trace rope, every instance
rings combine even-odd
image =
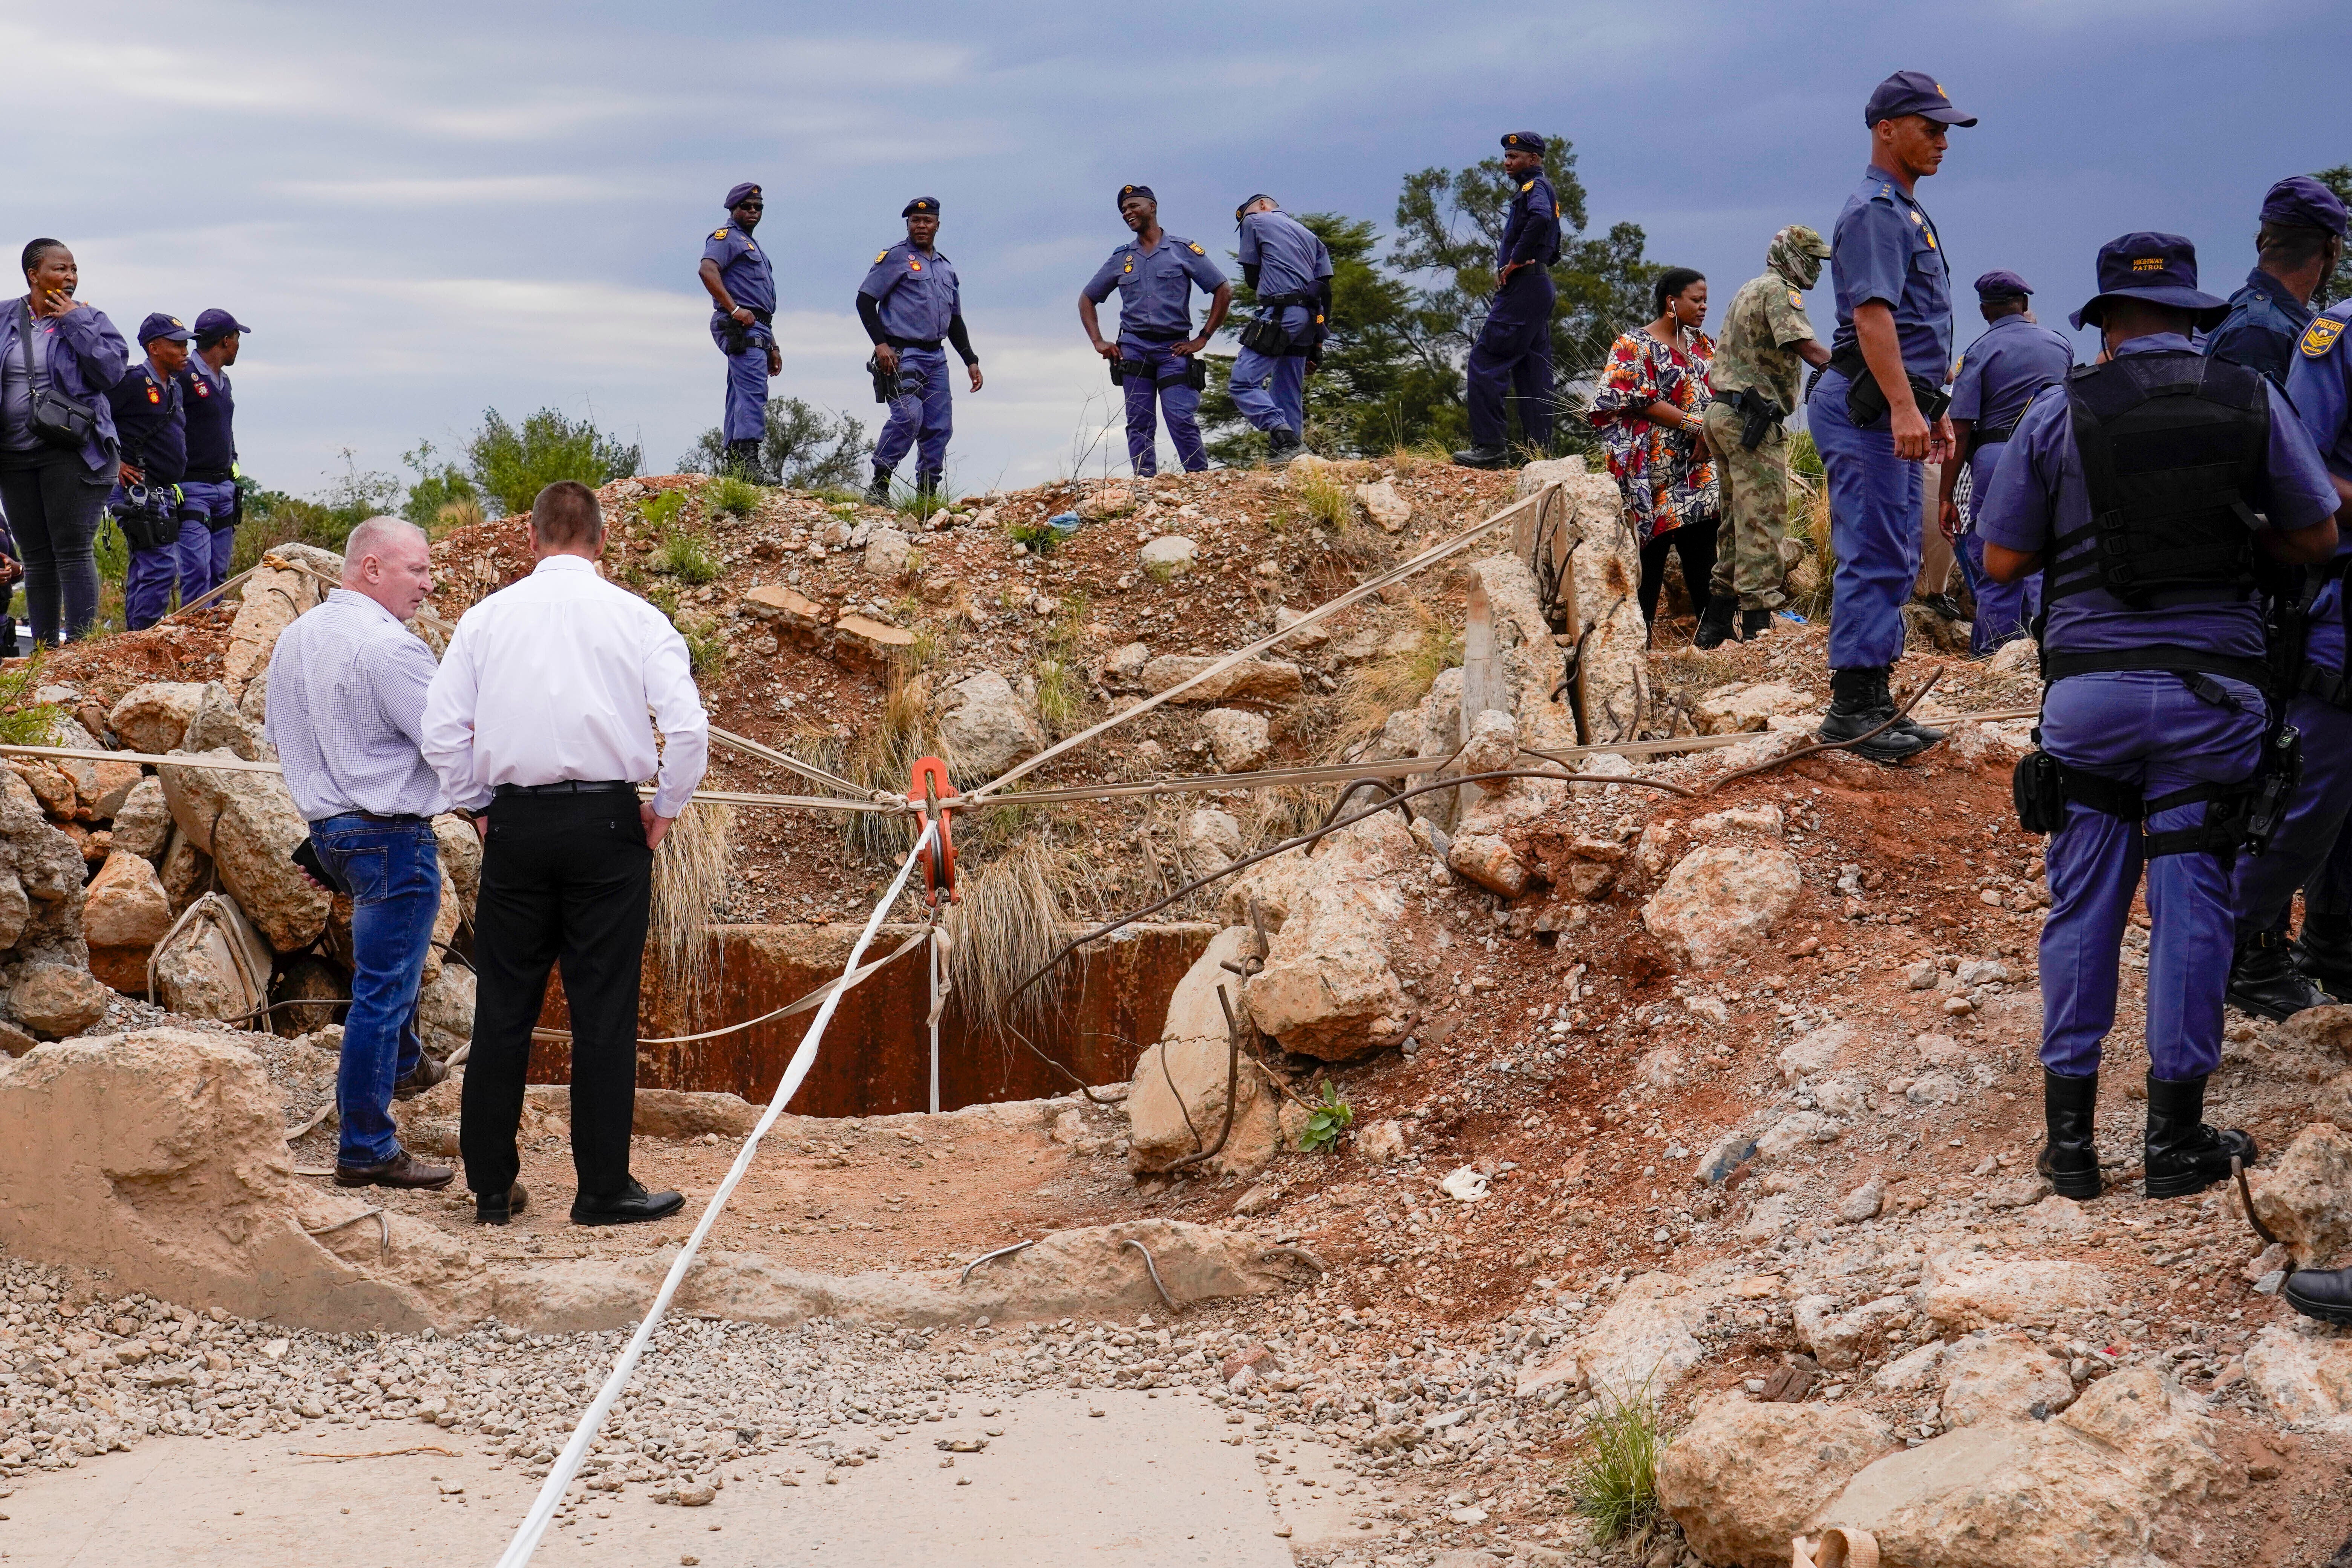
[[[818,1015],[795,1051],[765,1111],[740,1149],[734,1162],[667,1275],[654,1300],[551,1469],[530,1510],[499,1561],[498,1568],[522,1568],[530,1559],[603,1423],[633,1374],[662,1318],[728,1199],[748,1172],[758,1146],[812,1068],[819,1046],[845,987],[836,984],[825,997]],[[938,830],[936,818],[926,825],[881,900],[876,904],[844,967],[843,982],[853,973]]]

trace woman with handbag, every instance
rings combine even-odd
[[[73,299],[79,279],[72,253],[58,240],[39,237],[25,247],[21,263],[29,287],[26,297],[0,307],[0,506],[22,551],[28,613],[36,645],[47,647],[85,634],[96,617],[100,584],[91,549],[102,507],[118,472],[114,416],[103,395],[125,375],[129,362],[124,340],[104,313]]]

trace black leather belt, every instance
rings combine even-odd
[[[360,810],[331,814],[331,817],[320,819],[320,823],[346,816],[355,816],[372,823],[388,826],[417,825],[426,823],[429,819],[421,816],[410,814],[381,814]]]
[[[892,336],[887,340],[890,346],[901,350],[918,350],[935,353],[940,350],[942,340],[914,340]]]
[[[495,787],[494,795],[499,797],[565,795],[617,793],[635,794],[636,785],[625,781],[585,781],[565,780],[539,785],[499,784]]]

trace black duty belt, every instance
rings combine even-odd
[[[1972,437],[1974,447],[1978,448],[2009,440],[2014,436],[2021,419],[2012,419],[2006,424],[1993,426],[1980,426],[1974,431]]]
[[[1160,343],[1186,341],[1192,334],[1187,330],[1147,329],[1143,328],[1129,329],[1122,328],[1122,335],[1145,342]]]
[[[586,781],[566,780],[537,785],[505,784],[495,786],[495,796],[505,798],[519,796],[545,796],[626,793],[634,795],[636,785],[625,781]]]
[[[2266,660],[2256,658],[2238,658],[2180,647],[2153,646],[2129,649],[2080,652],[2045,649],[2042,659],[2045,682],[2084,674],[2150,671],[2178,674],[2204,673],[2239,680],[2263,690],[2268,687],[2273,675]]]
[[[928,352],[938,352],[941,347],[942,340],[914,340],[892,336],[886,339],[889,345],[899,350],[920,350]]]

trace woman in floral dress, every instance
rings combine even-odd
[[[1618,338],[1603,368],[1590,417],[1601,435],[1611,472],[1621,487],[1624,518],[1641,549],[1642,571],[1638,600],[1646,624],[1654,621],[1669,551],[1678,553],[1695,614],[1703,618],[1717,551],[1720,492],[1703,429],[1703,413],[1711,397],[1706,374],[1716,347],[1702,329],[1708,290],[1704,275],[1680,267],[1663,272],[1654,286],[1654,320]]]

